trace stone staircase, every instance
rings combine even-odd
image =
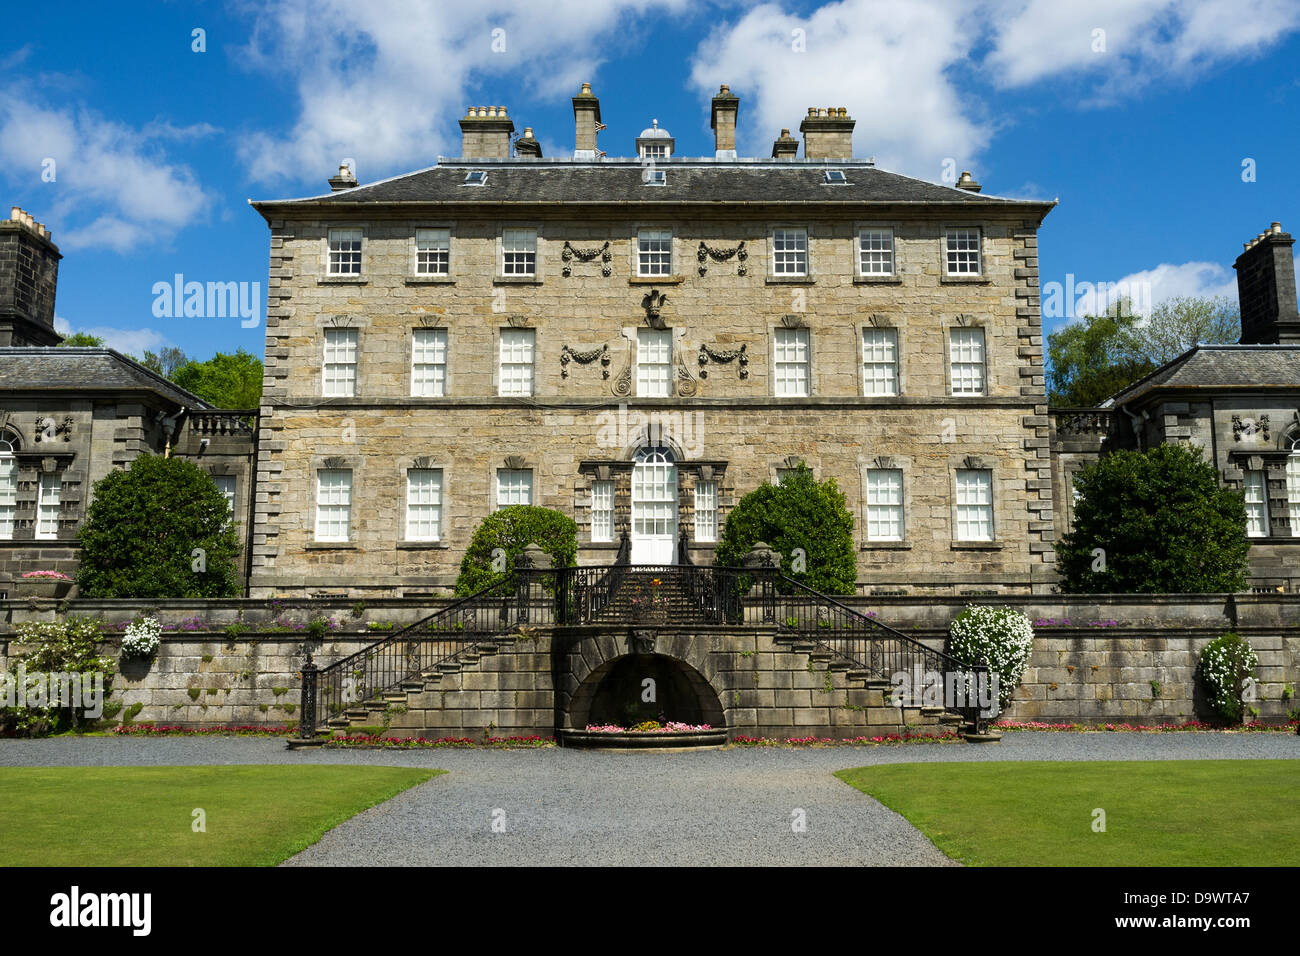
[[[661,573],[656,570],[632,570],[622,571],[609,604],[592,616],[592,622],[624,625],[637,623],[654,626],[707,623],[701,604],[693,600],[687,579],[677,574]]]

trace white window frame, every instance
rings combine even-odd
[[[610,543],[614,541],[614,480],[592,480],[591,489],[591,542],[596,543]]]
[[[533,504],[533,470],[529,468],[518,469],[498,468],[496,472],[495,493],[496,510],[512,505],[520,504],[529,505]],[[514,497],[521,500],[502,500]]]
[[[407,470],[405,541],[416,541],[436,542],[441,540],[444,485],[444,471],[440,468],[412,468]],[[429,525],[433,526],[431,530],[421,529]]]
[[[447,328],[415,328],[412,333],[411,360],[411,396],[416,397],[446,397],[446,389],[449,341]]]
[[[952,396],[965,396],[979,397],[987,395],[987,338],[984,328],[976,326],[953,327],[949,331],[949,384]],[[971,351],[972,346],[978,346],[978,362],[971,359],[975,352]],[[971,388],[971,381],[975,381],[977,387]],[[973,369],[976,379],[970,376]]]
[[[668,329],[661,330],[641,327],[637,329],[636,397],[671,397],[673,388],[673,331]]]
[[[863,328],[860,341],[863,396],[868,397],[896,397],[900,394],[898,328],[887,326],[868,326]],[[873,370],[886,370],[884,377],[873,374]],[[882,385],[884,390],[877,389],[876,385]]]
[[[62,475],[41,473],[39,477],[38,486],[38,499],[35,538],[41,540],[57,540],[61,503]]]
[[[414,245],[414,275],[418,276],[446,277],[451,275],[451,229],[447,227],[420,227],[415,230]],[[421,248],[422,243],[428,244],[429,248]]]
[[[1300,438],[1292,444],[1291,452],[1287,460],[1285,469],[1288,507],[1289,524],[1292,538],[1300,538]]]
[[[537,278],[538,245],[538,230],[533,227],[509,227],[502,230],[501,243],[500,275],[504,278]]]
[[[773,393],[775,397],[803,398],[811,395],[812,344],[810,330],[806,328],[780,328],[773,329]],[[795,382],[796,388],[801,385],[803,390],[791,390],[791,382]],[[797,356],[801,351],[804,358],[790,358],[791,353]],[[796,373],[792,380],[788,375],[792,372]],[[802,376],[797,372],[802,368]]]
[[[353,495],[353,471],[349,468],[321,468],[317,470],[315,540],[319,542],[339,543],[349,541],[351,532],[351,510]],[[342,535],[335,531],[326,530],[342,524]]]
[[[718,523],[718,483],[716,479],[704,480],[696,480],[694,496],[694,540],[703,543],[712,543],[717,541]]]
[[[903,542],[905,534],[904,493],[904,477],[902,469],[871,469],[867,471],[866,510],[867,541],[872,542]]]
[[[1267,478],[1264,470],[1245,470],[1243,481],[1243,494],[1247,518],[1247,537],[1268,537],[1270,532],[1267,490]]]
[[[328,229],[326,243],[326,275],[334,277],[358,277],[363,274],[364,254],[364,231],[357,227],[336,227]]]
[[[508,327],[499,330],[498,394],[502,397],[531,397],[535,390],[536,334],[535,329]],[[519,383],[526,382],[526,388]]]
[[[890,227],[865,226],[858,229],[856,240],[856,263],[858,275],[863,278],[892,278],[896,271],[894,230]],[[879,240],[881,248],[864,248],[869,236],[873,245]],[[882,268],[866,269],[868,264]],[[872,262],[867,262],[869,256]]]
[[[771,229],[769,242],[771,247],[769,262],[770,275],[775,278],[806,278],[811,275],[810,260],[810,240],[809,231],[806,227],[790,226],[778,226]]]
[[[657,228],[643,228],[638,230],[637,239],[637,276],[644,278],[667,278],[673,276],[673,233],[671,229]]]
[[[655,143],[642,143],[641,149],[640,158],[663,159],[669,158],[669,150],[668,143],[666,141]]]
[[[992,470],[988,469],[963,469],[956,469],[955,484],[955,540],[965,542],[991,542],[995,540]],[[969,533],[972,526],[978,528],[987,527],[987,535]]]
[[[237,481],[236,476],[228,475],[211,475],[213,482],[226,500],[229,510],[229,518],[223,528],[230,526],[235,521],[236,507]]]
[[[328,327],[323,330],[322,393],[323,397],[355,397],[358,377],[359,330],[355,328]]]
[[[0,438],[0,540],[12,540],[16,521],[18,473],[17,460],[14,454],[14,446],[6,440]]]
[[[969,226],[950,226],[945,229],[943,240],[944,267],[944,275],[948,277],[982,277],[982,228]],[[969,247],[973,236],[974,248]]]

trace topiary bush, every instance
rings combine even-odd
[[[856,586],[856,550],[853,539],[854,520],[834,479],[818,483],[807,466],[801,464],[777,485],[765,483],[743,497],[729,513],[715,551],[715,565],[738,567],[754,544],[763,541],[782,554],[782,571],[788,576],[824,594],[854,594]],[[799,547],[806,553],[806,568],[801,571],[794,569],[794,553]]]
[[[1216,467],[1204,459],[1201,449],[1177,445],[1161,445],[1146,452],[1119,451],[1108,454],[1076,475],[1075,488],[1078,494],[1072,529],[1056,544],[1062,591],[1073,593],[1144,593],[1235,592],[1245,588],[1250,543],[1242,492],[1220,486]]]
[[[243,591],[236,559],[240,547],[225,498],[205,471],[183,459],[144,454],[135,459],[128,470],[114,470],[95,484],[86,520],[79,532],[81,562],[77,577],[81,597],[112,598],[189,598],[238,596]]]
[[[1229,724],[1241,724],[1244,712],[1244,692],[1258,662],[1258,657],[1248,641],[1235,633],[1228,632],[1206,645],[1201,652],[1198,674],[1206,699],[1218,719]]]
[[[1027,616],[1013,608],[971,605],[951,622],[949,630],[949,654],[972,665],[984,661],[988,666],[991,679],[997,677],[999,710],[1006,708],[1019,684],[1029,661],[1034,637],[1033,624]]]
[[[531,505],[511,505],[502,508],[485,518],[475,531],[462,561],[454,593],[459,596],[472,594],[491,585],[512,569],[516,559],[530,543],[535,543],[550,556],[555,567],[567,567],[576,564],[577,544],[577,525],[572,519],[557,510]],[[505,553],[500,570],[494,568],[493,555],[498,548]]]

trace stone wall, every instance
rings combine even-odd
[[[995,602],[1017,607],[1040,624],[1029,668],[1005,717],[1016,720],[1161,723],[1208,717],[1193,677],[1201,647],[1232,629],[1250,641],[1259,655],[1259,719],[1281,723],[1299,704],[1285,694],[1300,681],[1300,595],[1178,596],[1004,596]],[[428,614],[431,603],[408,600],[371,601],[358,619],[345,603],[309,602],[292,609],[270,609],[264,601],[163,601],[154,609],[167,626],[198,617],[205,631],[168,633],[156,660],[146,667],[127,662],[115,684],[115,700],[145,705],[134,719],[193,725],[244,723],[282,724],[296,719],[304,630],[292,630],[314,616],[333,617],[337,626],[314,650],[317,663],[326,664],[365,647],[384,633],[362,631],[367,619],[399,626]],[[879,691],[852,680],[817,653],[796,652],[773,631],[718,628],[660,632],[655,650],[697,673],[714,692],[732,731],[765,735],[851,735],[923,720],[913,712],[888,724]],[[579,714],[573,703],[585,679],[627,651],[627,628],[598,631],[572,629],[563,636],[567,664],[556,670],[552,633],[544,630],[443,678],[439,686],[409,699],[407,714],[389,714],[393,729],[475,737],[483,732],[549,734],[565,715]],[[964,606],[962,599],[873,597],[854,602],[887,623],[933,647],[942,648],[948,623]],[[0,667],[9,667],[18,648],[12,630],[21,620],[54,618],[52,607],[34,613],[26,602],[0,602]],[[110,625],[125,621],[146,608],[126,602],[73,601],[72,613],[101,613]],[[251,629],[233,638],[221,630],[242,615]],[[277,617],[289,630],[272,630]],[[382,707],[369,722],[382,723]]]

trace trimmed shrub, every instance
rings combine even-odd
[[[1207,700],[1218,719],[1229,724],[1241,724],[1244,712],[1244,695],[1249,681],[1253,680],[1254,669],[1258,664],[1258,657],[1248,641],[1235,633],[1228,632],[1206,645],[1200,655],[1199,677]]]
[[[971,605],[954,619],[949,628],[949,654],[974,666],[982,660],[988,665],[990,677],[997,676],[999,710],[1006,708],[1019,684],[1029,661],[1034,637],[1033,625],[1028,617],[1013,608]]]
[[[455,588],[455,595],[462,596],[472,594],[491,585],[512,569],[516,559],[530,543],[535,543],[550,556],[555,567],[567,567],[576,564],[577,544],[577,527],[573,519],[554,509],[528,505],[511,505],[502,508],[485,518],[475,531],[463,559]],[[493,565],[493,554],[498,548],[504,553],[504,564],[499,572]]]
[[[1246,516],[1242,492],[1220,486],[1215,466],[1205,460],[1200,449],[1163,444],[1146,452],[1118,451],[1106,455],[1077,474],[1074,485],[1078,495],[1071,532],[1063,535],[1056,547],[1063,591],[1071,593],[1157,593],[1234,592],[1245,588],[1250,540],[1246,533]]]
[[[831,594],[854,594],[856,585],[856,551],[853,539],[853,517],[834,479],[818,483],[809,469],[802,464],[775,486],[766,482],[742,498],[728,514],[715,553],[715,564],[719,566],[739,566],[754,544],[763,541],[782,554],[782,572],[819,592]],[[794,570],[794,552],[799,547],[806,553],[806,568],[801,571]]]
[[[236,558],[240,548],[226,500],[207,473],[187,460],[146,454],[135,459],[128,470],[115,470],[96,483],[86,520],[79,532],[81,547],[77,579],[82,597],[111,598],[189,598],[238,596],[242,590]],[[203,549],[201,570],[196,570],[195,549]]]

